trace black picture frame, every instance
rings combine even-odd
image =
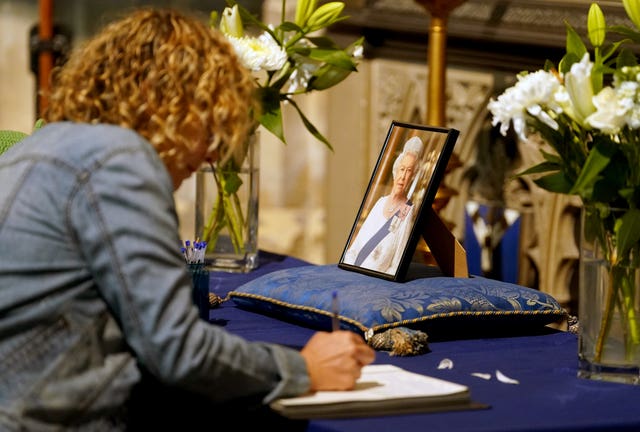
[[[394,281],[404,280],[419,240],[423,232],[422,228],[427,216],[426,210],[431,207],[459,134],[457,129],[402,122],[392,120],[390,127],[350,233],[338,264],[340,268]],[[405,156],[404,150],[415,150],[419,147],[417,157]],[[392,172],[397,160],[397,184]]]

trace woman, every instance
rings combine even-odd
[[[0,345],[0,430],[99,429],[116,430],[128,427],[171,427],[172,418],[183,425],[197,417],[215,419],[214,404],[223,403],[235,409],[259,409],[277,397],[298,395],[312,390],[352,389],[363,365],[374,360],[374,353],[357,334],[345,331],[315,333],[300,351],[270,344],[250,343],[200,319],[191,299],[191,282],[181,253],[173,191],[204,162],[233,156],[243,142],[251,125],[254,89],[251,76],[243,69],[223,35],[196,19],[170,10],[140,10],[110,25],[74,53],[54,77],[46,119],[48,124],[4,153],[0,165]]]
[[[394,162],[392,169],[393,183],[391,193],[378,199],[367,216],[358,233],[345,254],[343,262],[349,264],[392,275],[396,273],[411,232],[414,215],[414,208],[407,193],[413,181],[423,144],[419,137],[411,137],[404,145],[403,149]]]

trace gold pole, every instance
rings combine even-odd
[[[427,59],[428,72],[427,95],[427,124],[437,126],[446,127],[446,101],[447,27],[448,17],[452,11],[467,0],[414,0],[427,9],[431,16],[429,31],[429,35]],[[450,198],[457,193],[443,182],[440,186],[436,195],[436,211],[446,206]],[[462,165],[455,151],[451,156],[444,176]]]
[[[445,104],[446,74],[446,54],[447,24],[448,18],[451,12],[467,0],[414,0],[430,12],[431,17],[429,35],[427,59],[428,63],[427,110],[427,123],[436,126],[446,126]]]
[[[427,55],[428,67],[427,106],[427,123],[436,126],[445,126],[446,121],[445,117],[446,65],[446,41],[447,19],[443,17],[433,16],[431,20],[431,24],[429,34],[428,51]]]
[[[446,52],[447,38],[447,24],[450,13],[466,0],[414,0],[424,7],[431,14],[427,58],[428,73],[427,92],[427,106],[426,121],[428,125],[446,127],[446,70],[447,56]],[[425,231],[423,238],[419,243],[415,254],[427,264],[433,264],[435,258],[425,240],[428,235],[432,244],[441,242],[447,246],[444,254],[447,262],[442,261],[443,251],[440,252],[441,260],[438,264],[441,268],[445,267],[455,269],[455,275],[466,277],[467,268],[466,255],[463,248],[448,231],[455,225],[443,221],[442,235],[432,232]],[[439,218],[437,213],[444,208],[452,197],[457,194],[456,190],[449,187],[443,181],[439,187],[432,207],[434,211],[433,218]],[[457,155],[453,152],[445,171],[445,180],[447,174],[462,165]],[[456,252],[450,255],[451,251]]]

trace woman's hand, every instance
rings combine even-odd
[[[356,381],[360,376],[362,367],[372,362],[375,358],[375,350],[368,346],[360,336],[350,331],[336,331],[331,333],[325,332],[316,332],[302,349],[301,354],[306,362],[311,384],[311,391],[326,390],[349,390],[354,388]]]

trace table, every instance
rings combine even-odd
[[[313,420],[307,424],[306,431],[312,432],[455,431],[493,432],[498,431],[640,431],[640,386],[577,379],[577,337],[572,333],[550,329],[534,334],[528,334],[515,337],[483,338],[429,343],[430,352],[419,356],[407,357],[395,357],[379,351],[374,363],[390,363],[409,370],[470,386],[472,398],[478,402],[490,405],[490,409],[391,416],[377,416],[355,419]],[[249,340],[269,341],[298,348],[303,346],[314,330],[237,308],[231,300],[210,311],[210,321]],[[223,297],[229,292],[249,280],[279,269],[310,264],[290,257],[260,252],[260,267],[248,274],[210,273],[210,290]],[[496,370],[520,383],[508,384],[496,379]],[[445,357],[453,361],[453,369],[438,369],[439,364]],[[487,380],[473,375],[473,373],[489,374],[491,378]]]

